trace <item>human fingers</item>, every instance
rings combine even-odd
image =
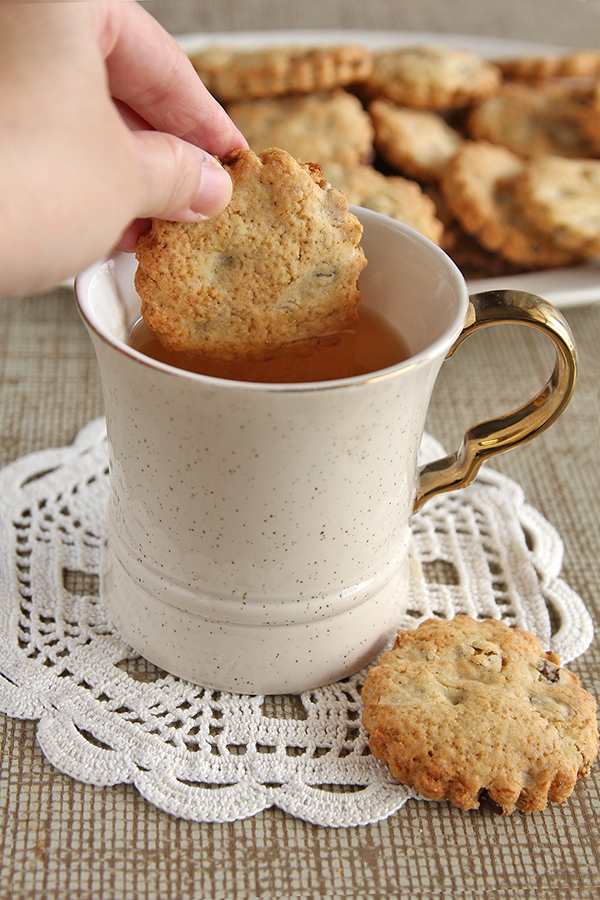
[[[225,207],[231,196],[231,181],[225,170],[211,157],[206,154],[202,156],[200,179],[195,195],[187,207],[186,202],[188,194],[185,182],[176,184],[176,191],[169,194],[164,165],[164,156],[171,152],[168,148],[165,153],[157,147],[147,146],[141,151],[146,154],[145,170],[148,178],[147,185],[148,194],[145,203],[156,208],[154,215],[177,221],[199,221],[216,214]],[[117,244],[116,249],[134,253],[139,238],[150,226],[150,218],[136,218],[126,228]],[[179,167],[177,150],[174,153],[176,169],[175,176],[178,180],[182,174]],[[193,191],[194,179],[190,171],[191,182]],[[159,142],[162,135],[158,134]]]
[[[140,130],[129,134],[137,167],[141,175],[141,192],[136,218],[159,217],[184,222],[195,222],[216,215],[225,208],[231,197],[232,186],[229,175],[216,159],[204,150],[172,135],[161,132]]]
[[[151,219],[135,219],[124,231],[116,245],[115,249],[126,252],[131,253],[135,252],[139,238],[143,234],[151,228]]]
[[[100,46],[105,58],[109,81],[109,88],[113,96],[122,101],[158,131],[169,133],[186,140],[220,157],[236,148],[248,146],[244,138],[223,109],[205,88],[187,57],[175,41],[152,16],[136,3],[112,3],[99,5],[101,15],[98,24]]]

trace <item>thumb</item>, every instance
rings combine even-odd
[[[183,222],[194,222],[217,215],[226,207],[231,198],[232,184],[228,173],[215,158],[197,146],[170,134],[153,131],[138,131],[130,133],[133,149],[141,176],[138,218],[160,217]]]

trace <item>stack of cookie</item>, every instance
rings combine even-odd
[[[409,224],[445,248],[468,277],[483,277],[576,264],[600,254],[600,51],[583,51],[554,58],[489,61],[469,51],[436,46],[415,46],[372,52],[363,46],[348,45],[333,47],[278,47],[249,52],[217,47],[191,54],[192,62],[209,89],[221,101],[256,152],[275,146],[284,148],[296,158],[320,164],[330,183],[344,193],[350,203],[371,208]]]

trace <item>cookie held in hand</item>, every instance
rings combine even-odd
[[[387,764],[398,781],[413,787],[427,799],[446,800],[463,809],[477,808],[484,789],[506,816],[516,808],[528,812],[544,809],[548,801],[562,802],[571,794],[578,777],[587,775],[599,749],[595,701],[568,669],[561,668],[557,655],[544,651],[535,635],[496,620],[478,621],[459,614],[450,622],[428,619],[416,629],[399,632],[392,650],[384,654],[369,672],[362,693],[364,703],[363,722],[370,735],[370,750]]]
[[[324,180],[319,165],[298,162],[284,150],[273,148],[258,154],[246,149],[233,151],[223,162],[233,181],[232,201],[219,216],[193,225],[154,219],[151,230],[139,239],[136,254],[139,263],[134,282],[142,301],[142,317],[166,348],[225,359],[260,359],[282,349],[298,349],[315,338],[344,330],[355,323],[361,294],[356,281],[366,262],[360,243],[363,229],[358,219],[350,213],[347,199]]]

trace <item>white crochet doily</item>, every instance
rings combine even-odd
[[[369,752],[367,735],[361,724],[361,688],[364,671],[337,684],[298,695],[248,697],[204,689],[167,674],[138,656],[116,633],[99,596],[99,567],[105,532],[104,514],[108,493],[107,451],[103,420],[88,424],[72,446],[40,452],[19,460],[0,471],[0,706],[9,716],[38,720],[37,737],[44,754],[54,766],[76,779],[101,786],[131,782],[146,799],[171,814],[191,820],[221,822],[247,817],[272,805],[321,826],[346,826],[370,823],[390,815],[416,794],[398,783]],[[592,623],[581,600],[559,577],[563,544],[553,528],[525,502],[519,485],[488,469],[466,490],[432,499],[413,519],[410,601],[404,625],[411,628],[427,617],[451,618],[459,612],[478,617],[495,617],[532,631],[566,663],[584,651],[592,640]],[[444,454],[438,444],[426,435],[423,446],[424,461]]]

